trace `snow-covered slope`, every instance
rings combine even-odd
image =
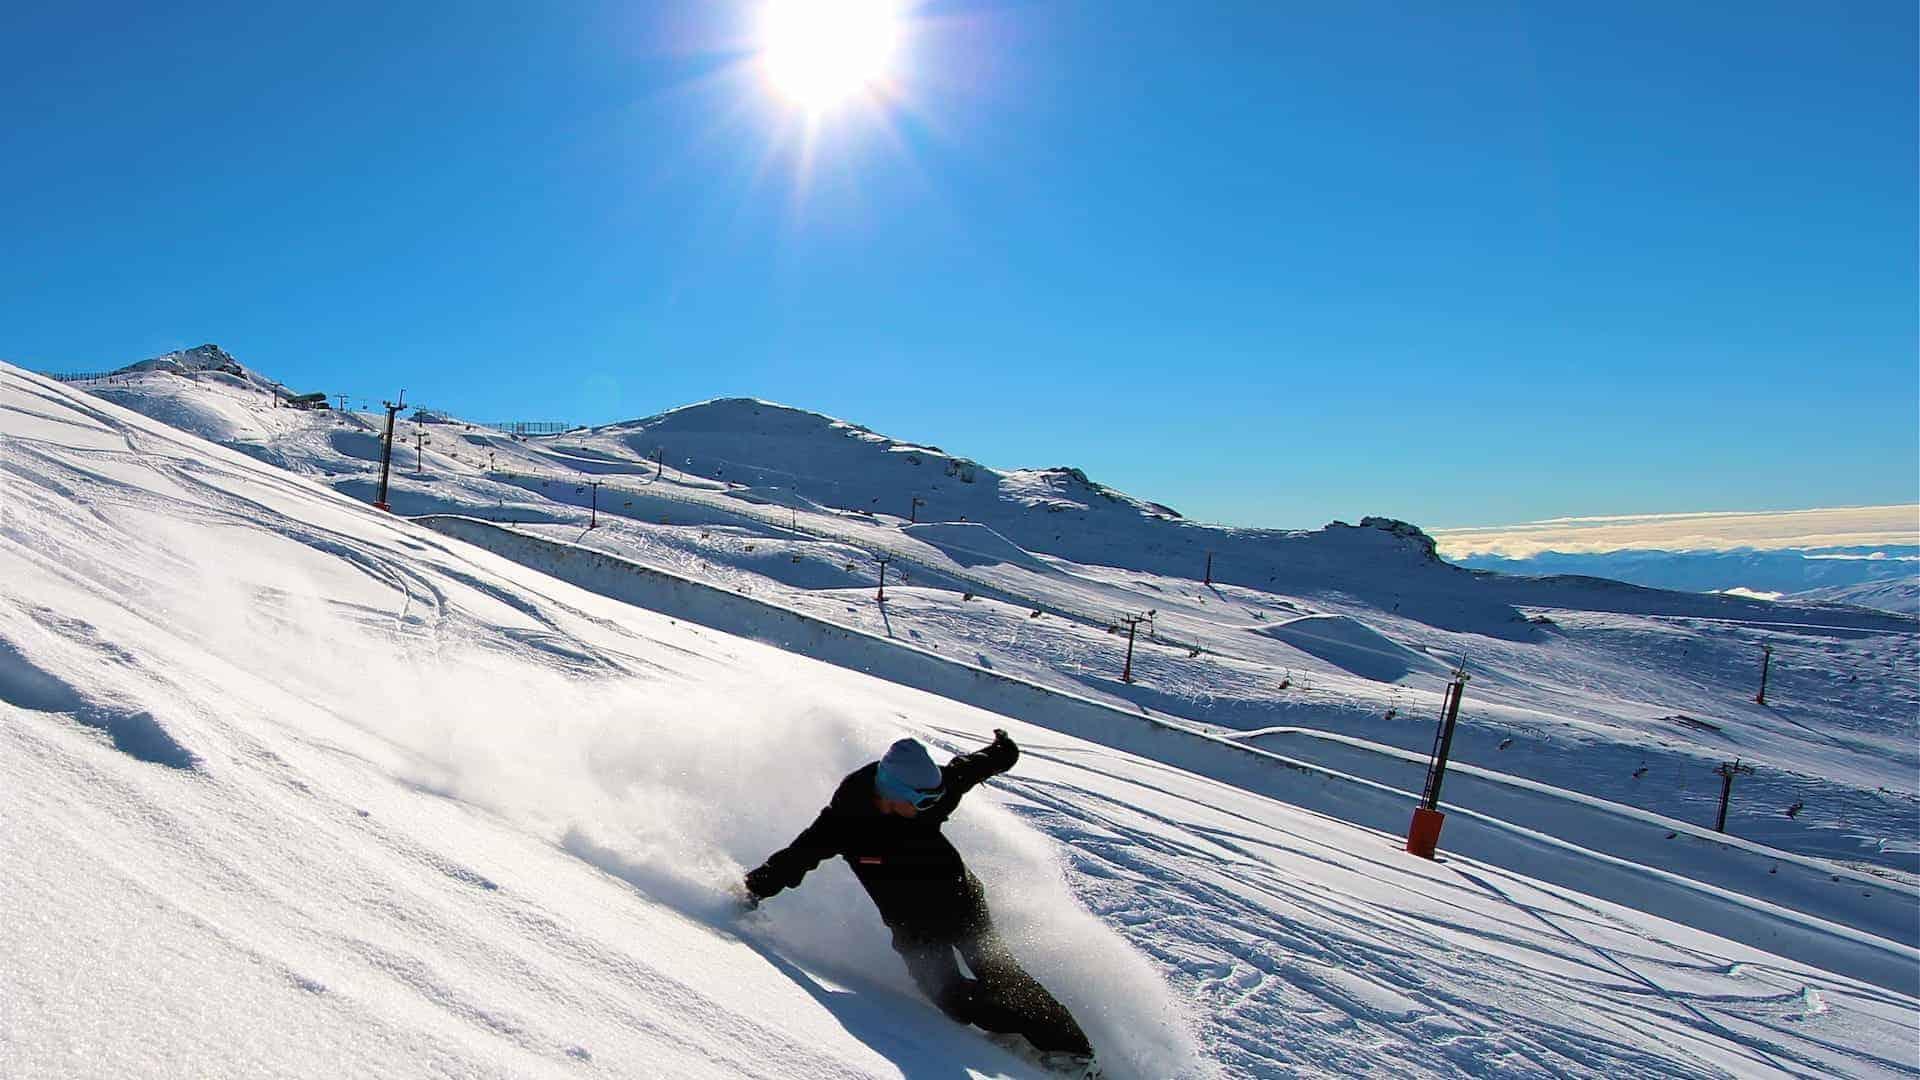
[[[1017,773],[980,792],[952,827],[981,870],[1022,953],[1085,1019],[1116,1075],[1913,1075],[1914,991],[1880,988],[1469,859],[1413,860],[1388,836],[1134,755],[630,607],[371,510],[336,493],[50,383],[0,367],[0,863],[6,939],[0,949],[0,1075],[917,1076],[1023,1075],[1021,1062],[946,1021],[911,993],[849,874],[835,866],[746,923],[728,915],[722,884],[797,828],[840,774],[904,730],[957,750],[1006,725],[1028,749]],[[1618,867],[1589,859],[1596,881]]]
[[[1383,518],[1307,532],[1207,528],[1057,470],[1005,473],[800,410],[757,401],[724,399],[625,424],[547,438],[515,438],[442,418],[401,427],[390,500],[397,511],[489,518],[541,539],[574,543],[1093,699],[1229,734],[1289,727],[1360,738],[1389,751],[1423,751],[1430,743],[1443,670],[1465,656],[1474,675],[1455,759],[1704,826],[1713,823],[1721,786],[1715,769],[1735,757],[1759,768],[1739,783],[1729,829],[1786,849],[1904,875],[1919,872],[1920,658],[1913,619],[1850,608],[1669,592],[1585,577],[1521,578],[1463,571],[1432,559],[1432,543],[1415,528]],[[89,387],[96,393],[371,501],[378,477],[378,416],[268,409],[266,399],[207,376],[146,375]],[[1306,617],[1342,627],[1345,645],[1331,650],[1272,629]],[[1120,617],[1150,610],[1134,652],[1131,683],[1119,679],[1128,648]],[[1350,754],[1322,741],[1293,739],[1298,752],[1351,766]],[[1773,648],[1768,703],[1753,702],[1762,644]],[[880,555],[887,557],[888,604],[872,602]],[[1399,776],[1398,757],[1382,752],[1374,773]],[[1212,551],[1214,583],[1200,583]]]
[[[1905,577],[1809,590],[1792,595],[1790,599],[1810,602],[1850,604],[1920,616],[1920,570]]]

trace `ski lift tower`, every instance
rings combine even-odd
[[[393,445],[395,414],[404,407],[404,389],[402,389],[397,402],[382,402],[386,412],[385,430],[382,442],[381,476],[377,496],[373,506],[380,510],[390,512],[388,500],[389,478]]]
[[[1469,679],[1463,663],[1454,671],[1443,698],[1442,714],[1420,803],[1415,810],[1408,834],[1406,851],[1421,857],[1433,859],[1445,816],[1438,808],[1440,796],[1465,684]]]

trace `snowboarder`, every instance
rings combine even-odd
[[[795,886],[822,861],[836,855],[844,857],[892,932],[892,945],[923,992],[950,1018],[993,1032],[1025,1036],[1050,1066],[1097,1077],[1089,1041],[1073,1017],[1042,985],[1020,967],[993,926],[982,885],[940,830],[968,790],[1014,766],[1020,751],[1004,730],[996,730],[991,745],[937,767],[924,746],[910,737],[895,742],[882,757],[843,778],[826,809],[792,843],[744,876],[750,906]],[[956,949],[974,976],[964,976],[955,961]]]

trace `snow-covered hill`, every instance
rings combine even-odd
[[[401,427],[390,500],[397,512],[488,518],[544,540],[577,544],[1092,699],[1231,735],[1287,728],[1357,737],[1382,748],[1368,774],[1403,783],[1398,752],[1427,749],[1444,670],[1465,656],[1475,677],[1455,758],[1495,771],[1701,825],[1715,820],[1721,763],[1738,758],[1759,768],[1741,783],[1729,817],[1732,831],[1788,850],[1909,874],[1920,872],[1920,838],[1913,812],[1920,732],[1915,621],[1848,608],[1667,592],[1583,577],[1517,578],[1469,572],[1439,562],[1419,529],[1384,518],[1308,532],[1209,528],[1058,470],[998,472],[926,446],[895,441],[850,424],[767,402],[723,399],[604,429],[522,439],[433,415]],[[89,386],[94,393],[371,501],[377,484],[380,416],[271,409],[259,375],[233,386],[225,376],[138,375]],[[1349,643],[1331,651],[1276,627],[1342,626]],[[1350,750],[1289,736],[1296,755],[1352,767]],[[1121,617],[1147,611],[1127,683]],[[1753,702],[1763,644],[1773,649],[1768,704]],[[889,604],[872,602],[878,555],[888,558]]]
[[[1809,602],[1850,604],[1920,616],[1920,571],[1906,577],[1861,582],[1856,584],[1813,589],[1791,595],[1790,599]]]
[[[839,775],[904,730],[957,750],[1004,725],[1028,750],[1017,773],[980,792],[951,828],[976,860],[1021,951],[1086,1021],[1115,1075],[1912,1075],[1920,999],[1897,975],[1920,962],[1914,949],[1573,848],[1529,841],[1535,860],[1610,896],[1656,891],[1696,907],[1679,923],[1475,858],[1411,859],[1392,835],[1339,819],[1399,797],[1350,778],[1310,778],[1254,756],[1224,767],[1202,741],[1141,737],[1142,755],[1063,732],[1065,711],[1003,716],[616,601],[556,579],[573,555],[525,566],[376,511],[313,480],[358,483],[334,442],[362,430],[358,419],[263,411],[236,441],[309,472],[301,479],[67,388],[0,367],[0,766],[5,947],[0,949],[0,1075],[1022,1076],[1020,1061],[946,1021],[911,993],[852,877],[836,866],[744,923],[729,915],[723,884],[798,828]],[[568,518],[572,510],[428,453],[431,471],[403,489],[424,503],[456,489],[460,506]],[[1716,936],[1712,928],[1757,920],[1824,953],[1815,965]],[[139,400],[212,417],[205,380],[158,374]],[[1060,598],[1146,587],[1043,559],[1045,574],[1083,580]],[[1331,653],[1373,640],[1333,622]],[[462,434],[450,449],[519,444]],[[905,586],[930,619],[938,596]],[[1824,968],[1874,969],[1872,983]],[[734,525],[738,548],[765,542]],[[1699,860],[1739,858],[1703,845]]]

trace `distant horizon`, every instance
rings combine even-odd
[[[1768,510],[1714,510],[1656,514],[1613,514],[1506,524],[1429,530],[1446,557],[1497,556],[1522,559],[1545,553],[1590,555],[1629,551],[1754,551],[1875,547],[1920,547],[1920,503]]]
[[[715,401],[747,398],[847,423],[901,443],[937,449],[1001,472],[1071,467],[1081,469],[1093,481],[1143,501],[1168,506],[1193,523],[1233,528],[1287,530],[1316,529],[1337,522],[1355,523],[1367,516],[1402,517],[1434,537],[1444,558],[1490,555],[1523,558],[1542,553],[1595,554],[1631,550],[1770,550],[1799,547],[1894,546],[1920,546],[1920,502],[1764,509],[1742,507],[1647,513],[1609,511],[1523,521],[1440,526],[1383,512],[1333,516],[1312,524],[1250,524],[1210,519],[1182,510],[1179,497],[1163,498],[1116,481],[1069,459],[1050,463],[1005,464],[991,461],[939,439],[919,439],[865,421],[759,395],[737,394],[700,398],[642,413],[603,421],[575,423],[564,417],[470,415],[444,401],[411,400],[407,409],[423,408],[476,424],[515,420],[564,422],[584,430],[645,421],[675,411]],[[213,341],[174,348],[119,364],[59,371],[28,367],[43,374],[105,373],[208,345],[223,349],[247,370],[295,390],[306,389],[259,367]],[[378,396],[347,393],[356,411],[377,410]],[[1717,539],[1691,526],[1718,523],[1733,530]],[[1693,544],[1689,547],[1660,547],[1662,543]]]

